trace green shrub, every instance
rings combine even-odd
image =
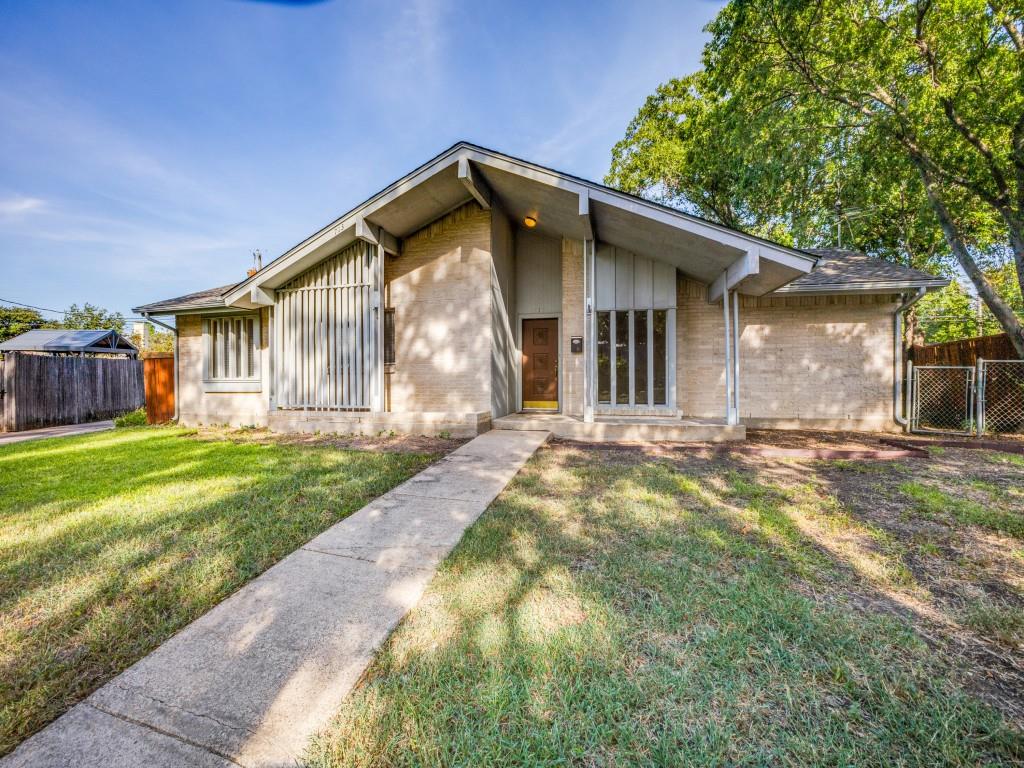
[[[146,412],[144,408],[140,408],[124,414],[115,418],[114,421],[116,427],[121,428],[126,427],[143,426],[147,424]]]

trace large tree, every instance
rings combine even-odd
[[[1024,323],[985,275],[991,268],[1010,262],[1018,286],[1024,285],[1024,14],[1019,0],[732,0],[708,27],[713,37],[704,52],[704,71],[686,81],[690,91],[654,95],[684,106],[674,126],[669,111],[641,112],[615,156],[610,181],[626,186],[643,180],[642,143],[657,124],[695,147],[660,154],[676,164],[672,173],[651,173],[645,182],[678,190],[704,214],[763,233],[786,227],[798,244],[810,244],[845,225],[855,246],[884,253],[900,249],[913,264],[951,253],[1023,358]],[[719,186],[701,182],[706,174]]]
[[[121,313],[109,311],[103,308],[87,303],[80,307],[76,304],[72,304],[65,312],[61,326],[70,329],[83,329],[114,330],[122,334],[124,333],[125,319]]]
[[[28,331],[46,326],[46,322],[40,313],[34,309],[9,306],[0,306],[0,343]]]

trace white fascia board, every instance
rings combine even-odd
[[[934,290],[946,287],[951,282],[943,277],[932,280],[902,281],[873,281],[824,284],[804,286],[794,286],[790,284],[776,290],[771,294],[795,295],[871,293],[887,293],[919,288]]]
[[[735,288],[749,277],[756,276],[760,271],[760,250],[758,246],[753,246],[737,259],[713,281],[708,292],[708,302],[713,303],[722,298],[727,292]]]
[[[346,233],[354,233],[356,220],[368,217],[375,211],[447,168],[456,162],[462,147],[457,145],[391,185],[356,208],[347,213],[280,256],[255,275],[237,286],[224,297],[226,303],[231,304],[242,298],[253,284],[263,285],[304,256]]]

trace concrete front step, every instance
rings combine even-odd
[[[746,439],[746,428],[742,425],[731,426],[679,419],[674,417],[616,417],[598,416],[594,422],[586,423],[580,419],[559,414],[525,414],[521,413],[493,419],[492,427],[499,430],[549,431],[554,437],[590,442],[717,442]]]

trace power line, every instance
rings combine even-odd
[[[51,309],[15,301],[2,298],[0,298],[0,302],[17,306],[60,315],[65,316],[71,313],[66,311]],[[123,318],[127,321],[138,321],[151,322],[147,318],[134,316],[128,316]]]
[[[63,315],[67,315],[69,312],[46,308],[28,304],[6,299],[0,298],[0,302],[11,304],[22,307]]]

